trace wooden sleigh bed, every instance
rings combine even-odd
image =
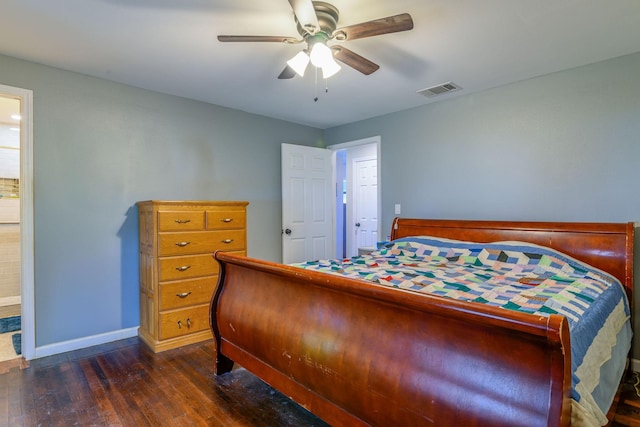
[[[211,326],[216,342],[216,375],[228,373],[236,362],[316,415],[333,425],[389,425],[567,426],[571,424],[571,345],[567,318],[559,315],[539,316],[490,306],[400,290],[363,281],[225,253],[219,251],[214,255],[220,264],[219,282],[211,302]],[[633,285],[633,223],[554,223],[394,219],[391,240],[409,236],[432,236],[474,242],[522,241],[553,248],[615,276],[623,285],[631,302]]]

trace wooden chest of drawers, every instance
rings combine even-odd
[[[233,251],[246,256],[246,202],[212,201],[146,201],[137,203],[139,215],[140,306],[140,321],[139,336],[153,351],[157,352],[212,338],[209,322],[209,304],[217,281],[218,265],[211,255],[217,250]]]

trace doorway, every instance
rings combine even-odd
[[[20,277],[20,175],[20,99],[4,96],[0,100],[0,255],[0,322],[0,361],[18,358],[21,353],[21,300]]]
[[[0,331],[0,361],[5,360],[17,359],[21,356],[28,360],[33,357],[35,349],[34,329],[33,212],[32,165],[32,91],[0,85],[0,251],[2,255],[0,263]]]
[[[334,152],[334,177],[336,185],[335,215],[336,251],[336,256],[340,258],[346,258],[358,255],[361,251],[368,252],[375,248],[376,244],[380,239],[378,226],[381,201],[380,192],[380,137],[373,137],[327,147]]]

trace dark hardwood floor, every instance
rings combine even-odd
[[[112,343],[30,361],[29,367],[22,369],[17,364],[9,365],[0,376],[0,426],[272,426],[325,426],[323,422],[243,369],[237,369],[227,375],[215,377],[213,373],[213,345],[212,341],[153,354],[137,337]]]
[[[630,372],[625,378],[619,398],[617,409],[614,420],[610,427],[620,427],[625,426],[640,427],[640,374],[636,372]]]
[[[112,343],[30,361],[27,368],[15,362],[0,362],[0,426],[241,426],[327,426],[323,422],[242,368],[220,377],[213,376],[213,345],[212,341],[154,354],[135,337]],[[636,375],[630,375],[625,381],[613,427],[626,426],[640,426],[640,382]]]

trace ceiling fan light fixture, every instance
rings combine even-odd
[[[321,68],[325,79],[337,73],[342,67],[335,62],[336,58],[341,63],[367,75],[371,74],[379,69],[378,65],[344,47],[336,46],[327,46],[327,42],[336,41],[341,42],[406,31],[413,29],[413,20],[410,14],[404,13],[350,25],[341,28],[337,28],[339,20],[339,10],[331,4],[324,1],[300,0],[288,0],[293,10],[294,19],[300,38],[283,36],[239,35],[217,35],[219,42],[276,42],[288,44],[299,43],[306,43],[307,48],[289,61],[283,71],[278,75],[278,79],[291,79],[297,74],[302,76],[308,66],[308,62],[312,62],[316,69]]]
[[[322,66],[323,78],[326,79],[334,75],[339,71],[341,70],[341,66],[332,58],[331,61],[327,62],[326,64]]]
[[[322,69],[324,79],[327,79],[341,70],[341,66],[334,59],[332,50],[323,42],[316,42],[312,47],[309,56],[311,63],[316,67]]]
[[[309,57],[305,51],[301,51],[288,61],[287,62],[288,66],[292,68],[298,75],[302,77],[308,65],[309,61]]]
[[[309,56],[312,64],[318,68],[322,68],[326,64],[332,61],[335,62],[333,59],[333,55],[329,47],[325,44],[321,42],[318,42],[312,45],[311,51]]]

